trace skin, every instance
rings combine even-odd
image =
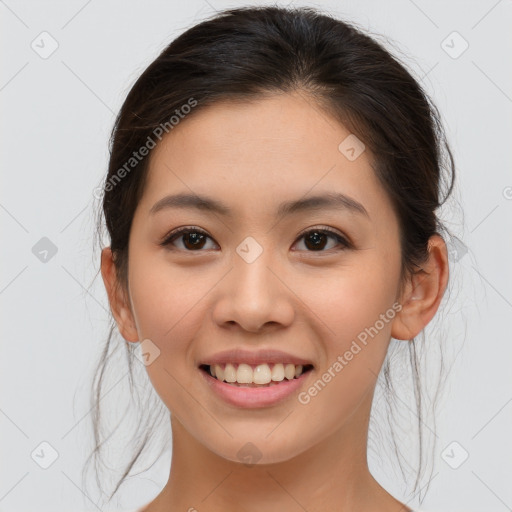
[[[188,117],[172,130],[152,152],[148,180],[134,217],[130,235],[128,285],[118,282],[109,246],[102,251],[101,270],[113,313],[122,336],[131,343],[149,339],[160,349],[160,355],[146,367],[153,386],[172,414],[173,450],[169,480],[159,495],[144,509],[148,512],[195,509],[199,511],[333,511],[402,512],[410,510],[381,487],[369,472],[366,453],[369,414],[376,381],[391,338],[410,340],[426,326],[438,309],[448,280],[448,259],[445,241],[437,235],[430,239],[429,257],[421,272],[400,282],[399,224],[387,195],[374,174],[369,149],[351,162],[337,148],[351,132],[323,112],[306,94],[279,94],[249,103],[218,103]],[[295,395],[275,406],[249,410],[228,405],[210,391],[196,366],[206,357],[229,348],[276,348],[308,359],[315,365],[301,391],[308,388],[347,350],[360,332],[371,326],[397,302],[402,308],[308,404],[300,404]],[[370,217],[346,210],[321,210],[296,213],[277,221],[274,213],[281,202],[332,191],[341,192],[363,204]],[[222,201],[235,211],[233,219],[195,209],[168,208],[150,215],[151,206],[166,195],[180,192],[202,194]],[[158,245],[169,232],[181,226],[196,226],[210,236],[198,250],[180,236],[168,248]],[[301,233],[307,228],[330,227],[353,243],[348,249],[329,236],[319,250]],[[264,250],[252,264],[240,257],[235,249],[250,235]],[[242,464],[236,453],[249,441],[257,447],[262,457],[252,467]]]

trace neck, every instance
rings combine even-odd
[[[173,446],[170,476],[166,486],[145,512],[201,511],[205,509],[209,512],[256,511],[264,509],[269,512],[298,511],[334,511],[341,512],[357,510],[372,512],[405,512],[409,510],[384,490],[369,473],[366,456],[370,398],[369,403],[359,408],[356,415],[361,415],[308,450],[287,461],[271,464],[256,464],[249,466],[223,458],[196,441],[176,418],[172,418]]]

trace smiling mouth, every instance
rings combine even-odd
[[[229,384],[235,387],[245,387],[260,388],[276,386],[281,382],[296,380],[313,369],[313,365],[299,365],[278,363],[276,364],[264,364],[254,365],[244,364],[228,363],[219,365],[208,365],[204,364],[200,365],[200,369],[216,380]]]

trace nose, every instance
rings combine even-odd
[[[295,311],[293,300],[295,296],[287,285],[283,272],[273,259],[269,251],[264,251],[256,260],[249,263],[236,253],[233,258],[233,268],[218,285],[218,295],[213,310],[213,319],[220,327],[239,328],[253,333],[286,327],[293,322]]]

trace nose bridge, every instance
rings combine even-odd
[[[270,250],[259,249],[252,241],[247,241],[239,245],[233,258],[233,283],[234,287],[233,292],[240,297],[261,303],[262,304],[270,300],[272,295],[276,292],[274,283],[275,277],[270,270],[275,264],[275,258],[273,258]]]
[[[290,295],[286,288],[275,274],[279,273],[279,263],[275,254],[251,237],[247,237],[236,249],[232,261],[232,269],[222,286],[220,299],[215,308],[215,315],[217,323],[235,322],[246,330],[257,331],[268,323],[289,324],[293,318],[293,306]]]
[[[275,278],[269,268],[276,267],[276,261],[275,254],[265,241],[260,238],[260,242],[251,236],[248,236],[239,244],[233,257],[234,274],[233,278],[234,294],[250,303],[253,303],[260,308],[265,306],[265,304],[274,300],[273,295],[277,292]]]

